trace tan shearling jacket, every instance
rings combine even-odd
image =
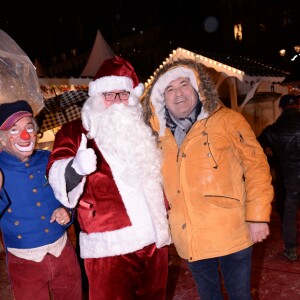
[[[245,249],[253,244],[248,227],[248,222],[269,222],[273,197],[270,170],[266,157],[249,124],[241,114],[222,105],[214,92],[214,87],[205,85],[206,77],[205,70],[198,64],[194,70],[199,73],[199,93],[205,114],[200,114],[197,120],[189,131],[179,148],[170,129],[166,127],[162,112],[164,108],[151,99],[151,85],[146,92],[142,100],[145,111],[145,118],[149,123],[158,136],[158,142],[163,154],[163,165],[162,169],[165,193],[169,203],[169,221],[173,241],[180,256],[191,261],[227,255]],[[164,66],[153,82],[164,72],[173,66]]]

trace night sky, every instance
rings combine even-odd
[[[203,30],[202,21],[207,17],[214,16],[218,13],[214,5],[215,0],[211,0],[207,2],[199,1],[172,1],[166,0],[136,1],[132,0],[98,1],[97,7],[88,0],[79,5],[69,1],[54,1],[44,2],[39,5],[31,5],[27,3],[18,4],[5,0],[4,7],[1,7],[0,28],[13,38],[29,57],[32,61],[37,57],[41,60],[58,52],[75,47],[84,51],[91,50],[98,28],[108,44],[119,38],[129,35],[134,32],[141,32],[151,26],[161,24],[165,26],[171,26],[175,29],[199,32]],[[219,25],[212,22],[207,22],[213,27]]]
[[[37,4],[32,4],[27,1],[17,3],[11,0],[2,0],[0,14],[0,28],[13,38],[33,62],[37,58],[44,66],[49,58],[65,53],[70,53],[71,49],[76,48],[78,54],[90,52],[92,48],[98,29],[110,46],[115,41],[137,32],[141,34],[147,29],[157,25],[171,28],[175,35],[182,38],[173,48],[182,47],[193,51],[197,50],[223,53],[228,43],[228,36],[223,36],[221,19],[233,24],[238,21],[238,15],[239,6],[257,6],[257,10],[251,11],[259,24],[260,17],[263,22],[265,14],[276,20],[281,20],[284,9],[278,5],[289,5],[293,8],[291,14],[295,16],[299,23],[299,0],[259,0],[255,1],[229,0],[155,0],[147,1],[128,0],[84,1],[79,4],[74,1],[63,0],[59,1],[51,0],[47,2],[43,1]],[[274,30],[271,40],[264,40],[260,44],[250,43],[243,50],[247,55],[256,53],[261,56],[265,53],[263,59],[278,60],[278,52],[281,46],[286,39],[287,35],[278,33],[278,28],[274,28],[268,24],[268,30]],[[220,3],[226,6],[234,3],[237,10],[231,10],[236,19],[231,19],[227,12],[222,11]],[[197,43],[188,43],[188,36],[192,36]],[[263,14],[259,14],[259,6],[267,8]],[[251,42],[251,31],[258,30],[250,27],[248,34]],[[298,25],[294,37],[299,38]],[[173,42],[165,38],[166,43]]]

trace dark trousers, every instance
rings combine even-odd
[[[220,257],[200,260],[193,262],[188,262],[188,265],[191,271],[197,286],[199,295],[202,300],[221,300],[223,299],[221,287],[222,287],[222,283],[220,273],[222,275],[225,287],[230,300],[251,300],[251,273],[252,251],[252,246],[246,249],[232,254]]]
[[[300,191],[299,193],[300,185],[300,176],[294,175],[296,176],[286,178],[284,181],[285,185],[286,196],[284,204],[284,208],[282,226],[282,230],[285,247],[287,249],[297,247],[297,217],[300,201]]]
[[[81,273],[79,265],[75,251],[69,239],[59,258],[50,254],[46,255],[41,262],[36,262],[19,258],[8,252],[7,257],[8,271],[14,297],[15,300],[45,300],[50,299],[50,292],[54,300],[82,300]]]

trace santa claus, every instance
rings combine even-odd
[[[81,119],[65,124],[57,134],[48,165],[49,181],[53,188],[56,196],[64,206],[76,209],[81,231],[79,240],[80,255],[83,259],[89,284],[89,300],[102,299],[165,299],[168,264],[168,246],[171,242],[165,202],[162,188],[161,167],[161,157],[150,128],[144,123],[139,98],[142,94],[144,86],[140,83],[131,64],[122,58],[116,56],[103,63],[94,79],[89,85],[89,96],[82,109]]]

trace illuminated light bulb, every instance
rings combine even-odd
[[[286,52],[286,50],[285,49],[281,49],[279,52],[280,56],[285,56]]]

